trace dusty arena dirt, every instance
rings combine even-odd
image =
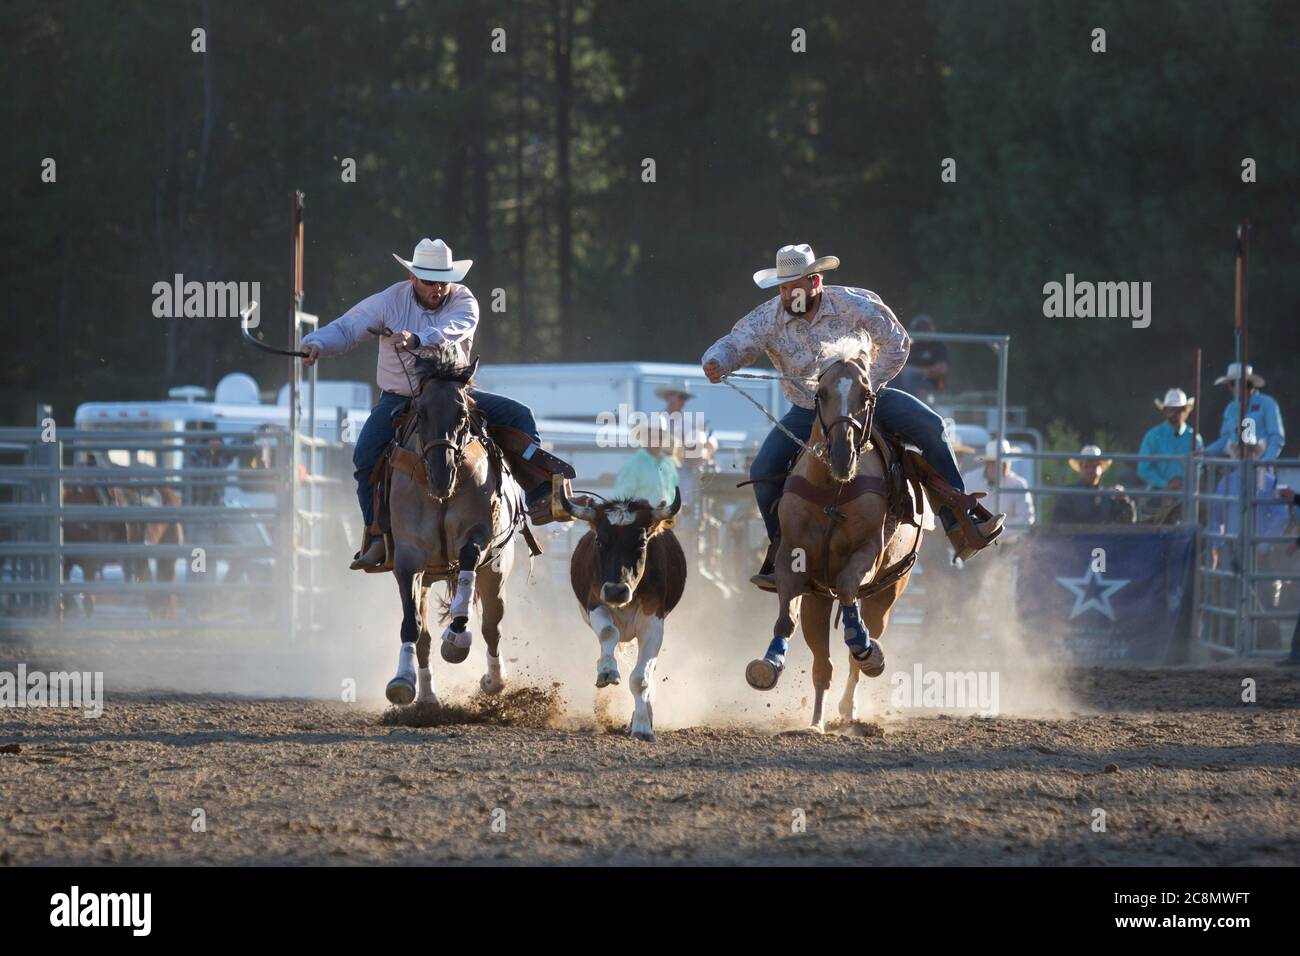
[[[551,685],[515,687],[514,697],[488,705],[470,698],[445,720],[398,715],[364,704],[148,692],[111,695],[99,720],[53,709],[0,711],[0,864],[316,864],[979,864],[983,865],[1288,864],[1300,859],[1300,674],[1264,664],[1180,670],[1072,670],[1062,676],[1077,709],[1058,717],[884,716],[821,737],[760,726],[664,728],[649,746],[625,737],[620,721],[564,712]],[[1242,704],[1242,676],[1256,680],[1257,703]],[[1094,831],[1097,810],[1105,811],[1106,832]]]

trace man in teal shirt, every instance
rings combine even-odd
[[[1153,404],[1165,414],[1166,422],[1153,427],[1144,436],[1139,453],[1143,456],[1162,456],[1175,455],[1185,458],[1192,449],[1194,441],[1197,451],[1203,449],[1203,441],[1186,423],[1194,405],[1194,399],[1190,399],[1182,389],[1170,388],[1163,402],[1157,398]],[[1185,478],[1185,466],[1183,462],[1141,460],[1137,469],[1140,478],[1153,490],[1179,491],[1183,489]]]
[[[1253,422],[1253,433],[1265,448],[1263,460],[1279,459],[1285,441],[1285,434],[1279,407],[1275,399],[1259,391],[1265,384],[1264,378],[1254,373],[1251,365],[1245,367],[1246,389],[1246,419]],[[1220,435],[1206,450],[1210,456],[1222,456],[1228,453],[1230,444],[1237,439],[1240,424],[1238,390],[1242,375],[1239,363],[1233,362],[1228,368],[1227,372],[1215,381],[1215,385],[1224,384],[1229,388],[1230,401],[1224,410]]]

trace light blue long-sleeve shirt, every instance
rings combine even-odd
[[[478,304],[471,291],[463,285],[453,284],[443,302],[435,310],[427,310],[415,297],[409,280],[403,280],[359,302],[334,321],[303,338],[302,344],[319,346],[322,356],[344,354],[367,340],[376,339],[379,344],[376,378],[380,389],[406,396],[411,395],[411,387],[396,348],[397,336],[382,337],[371,334],[370,329],[386,328],[393,333],[408,331],[416,336],[423,347],[431,347],[441,342],[455,344],[468,362],[479,317]],[[404,358],[408,366],[412,359],[408,356]]]
[[[1288,519],[1288,507],[1284,504],[1255,504],[1255,537],[1280,536],[1284,534]],[[1241,508],[1237,501],[1225,502],[1216,501],[1211,506],[1209,518],[1209,528],[1220,528],[1225,534],[1236,535],[1240,534],[1240,516]],[[1256,498],[1276,498],[1277,479],[1271,470],[1257,468],[1255,472]],[[1241,494],[1241,478],[1238,470],[1234,469],[1217,481],[1215,494],[1240,500]]]
[[[1267,442],[1263,456],[1263,460],[1273,460],[1279,457],[1285,442],[1285,434],[1279,407],[1275,399],[1255,389],[1249,396],[1246,417],[1254,420],[1256,438]],[[1224,410],[1220,435],[1206,450],[1207,454],[1214,456],[1227,455],[1228,445],[1237,437],[1240,423],[1238,401],[1233,398]]]
[[[1187,455],[1192,448],[1193,430],[1184,422],[1180,432],[1175,432],[1167,421],[1150,428],[1142,440],[1139,454],[1144,456]],[[1152,489],[1165,489],[1173,479],[1186,479],[1184,465],[1178,462],[1152,461],[1140,461],[1137,467],[1139,477]],[[1199,450],[1205,447],[1200,435],[1195,435],[1195,447]]]

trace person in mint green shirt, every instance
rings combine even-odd
[[[1197,451],[1203,450],[1204,444],[1200,435],[1195,435],[1187,423],[1195,402],[1182,389],[1172,388],[1167,391],[1164,401],[1157,399],[1153,402],[1165,415],[1166,421],[1150,429],[1143,438],[1139,454],[1143,456],[1164,456],[1168,455],[1187,456],[1194,444]],[[1183,462],[1142,460],[1137,469],[1140,478],[1153,490],[1179,491],[1184,488],[1185,466]]]

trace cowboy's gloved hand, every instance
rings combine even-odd
[[[716,359],[711,359],[702,365],[702,369],[709,382],[716,384],[722,380],[724,374],[720,364]]]
[[[307,367],[313,366],[318,360],[320,353],[320,347],[312,344],[302,344],[301,349],[305,354],[302,360],[302,364]]]
[[[404,330],[394,334],[395,341],[394,346],[395,349],[408,350],[419,348],[421,345],[420,341],[413,333]]]

